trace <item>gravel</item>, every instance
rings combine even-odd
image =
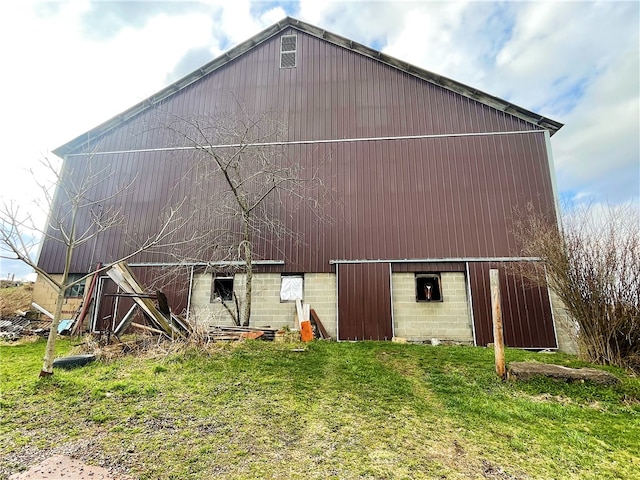
[[[107,480],[133,480],[134,477],[128,476],[123,458],[115,459],[108,457],[102,453],[99,444],[99,435],[91,439],[67,443],[51,449],[41,449],[27,445],[15,452],[5,455],[0,462],[0,479],[20,480],[27,479],[57,479],[62,478],[72,480],[98,479]]]

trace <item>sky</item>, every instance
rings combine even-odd
[[[56,158],[49,152],[147,97],[288,15],[351,39],[428,70],[453,79],[566,124],[551,140],[559,192],[563,204],[640,202],[640,3],[635,1],[567,2],[502,2],[362,1],[334,2],[314,0],[291,2],[233,0],[185,1],[78,1],[52,2],[23,0],[2,2],[0,9],[0,48],[2,103],[0,201],[14,201],[28,209],[37,196],[33,175],[43,175],[38,163],[43,157]],[[2,260],[0,277],[28,275],[29,270],[14,262]]]

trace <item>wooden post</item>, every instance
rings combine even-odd
[[[503,325],[502,320],[499,274],[498,269],[490,269],[490,284],[491,292],[492,314],[493,323],[494,343],[495,365],[497,375],[503,380],[506,380],[506,375],[504,351]]]

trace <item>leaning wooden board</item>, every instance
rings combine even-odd
[[[308,342],[313,340],[313,332],[309,318],[308,314],[309,310],[309,305],[305,304],[303,307],[301,300],[297,298],[296,303],[296,309],[300,328],[301,338],[302,342]]]

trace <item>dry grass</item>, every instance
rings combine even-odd
[[[4,288],[0,288],[0,316],[14,316],[17,310],[28,311],[31,305],[33,290],[33,284],[24,284],[20,286],[12,286]]]

